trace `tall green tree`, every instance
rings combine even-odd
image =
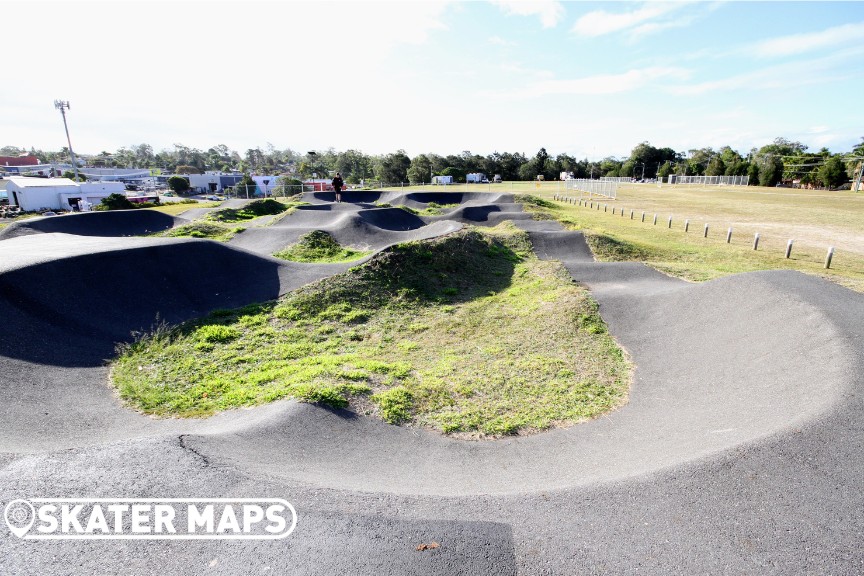
[[[350,149],[336,155],[335,160],[335,170],[341,173],[344,181],[355,184],[363,180],[369,179],[373,174],[373,163],[372,158],[356,150]]]
[[[547,163],[549,156],[545,148],[541,148],[536,154],[533,161],[533,167],[537,175],[543,175],[547,179],[551,179],[551,175],[546,173]]]
[[[612,177],[618,177],[620,169],[623,163],[613,157],[605,157],[600,163],[600,168],[601,176]]]
[[[708,162],[705,172],[705,175],[710,176],[720,176],[725,174],[726,167],[721,155],[714,155]]]
[[[174,175],[168,178],[167,183],[170,190],[177,193],[182,194],[190,189],[190,184],[189,180],[181,176]]]
[[[413,184],[431,182],[432,176],[432,163],[426,154],[420,154],[412,159],[407,174],[408,180]]]
[[[673,173],[673,166],[672,162],[668,160],[662,164],[657,172],[657,178],[666,178]]]
[[[839,186],[847,181],[847,175],[845,166],[840,156],[834,155],[827,159],[822,166],[818,169],[817,176],[819,181],[825,186],[829,188],[834,188]]]
[[[535,180],[539,172],[538,171],[536,163],[536,158],[527,161],[520,165],[518,169],[518,180],[525,181]]]
[[[411,164],[411,159],[406,155],[404,150],[401,149],[396,152],[379,157],[375,165],[375,177],[382,182],[393,185],[408,181],[407,174]]]
[[[758,167],[758,175],[759,185],[763,186],[772,187],[781,181],[783,170],[783,163],[781,157],[775,154],[770,153],[761,154],[756,157],[755,163]]]
[[[462,168],[454,167],[447,167],[442,170],[440,175],[445,176],[452,176],[453,182],[460,183],[466,183],[466,172]]]

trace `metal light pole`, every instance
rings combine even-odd
[[[54,103],[56,109],[60,110],[61,114],[63,118],[64,128],[67,136],[67,140],[75,177],[75,181],[77,182],[79,178],[77,163],[73,152],[66,119],[65,112],[66,109],[70,109],[69,101],[55,100]]]

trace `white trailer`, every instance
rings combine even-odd
[[[470,173],[466,175],[466,183],[488,183],[488,179],[484,173]]]
[[[448,175],[444,176],[433,176],[432,181],[433,184],[440,184],[444,185],[453,184],[453,176]]]

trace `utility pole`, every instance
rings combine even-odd
[[[74,172],[75,180],[77,182],[79,178],[77,162],[76,161],[72,147],[67,124],[65,112],[66,109],[70,109],[70,105],[68,101],[55,100],[54,103],[56,109],[60,110],[63,119],[64,127],[66,133],[68,145]]]
[[[860,158],[861,162],[859,164],[858,170],[855,182],[853,189],[853,192],[859,192],[862,180],[862,176],[864,176],[864,158]]]

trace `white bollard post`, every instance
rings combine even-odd
[[[668,228],[671,229],[672,225],[672,216],[670,216],[668,220]]]
[[[706,223],[704,226],[704,232],[703,237],[706,238],[707,238],[709,229],[709,225]]]
[[[657,215],[655,212],[653,219],[653,225],[656,225],[657,223]]]
[[[760,234],[757,232],[755,235],[754,240],[753,249],[755,252],[758,248],[759,241],[760,237]]]
[[[788,259],[790,258],[793,245],[793,241],[794,240],[790,239],[787,242],[787,244],[785,252],[785,258]]]
[[[826,257],[825,264],[825,269],[830,269],[830,267],[834,252],[834,248],[832,245],[828,250]]]
[[[733,227],[729,227],[727,233],[726,243],[731,243],[731,238],[733,229],[731,228]]]
[[[685,222],[685,233],[689,231],[689,223],[690,223],[689,219],[686,219]]]

